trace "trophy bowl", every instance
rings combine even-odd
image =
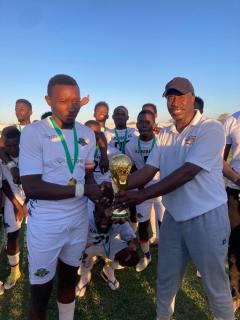
[[[109,163],[109,167],[112,179],[112,185],[114,194],[118,193],[117,192],[125,190],[127,183],[127,179],[132,167],[132,163],[130,159],[127,155],[123,154],[119,154],[112,157]],[[129,214],[129,209],[125,209],[120,211],[118,209],[114,209],[112,216],[112,219],[119,219],[123,218],[124,219],[128,218]]]

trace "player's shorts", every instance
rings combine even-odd
[[[151,214],[151,210],[155,210],[156,219],[159,221],[162,221],[163,216],[165,209],[162,203],[161,198],[162,197],[159,197],[155,198],[147,200],[140,204],[136,206],[137,216],[138,223],[139,222],[145,222],[148,220],[150,220]]]
[[[71,266],[78,267],[80,266],[87,239],[88,229],[88,220],[87,213],[84,213],[64,224],[59,224],[57,220],[55,224],[47,222],[44,224],[41,220],[41,224],[36,222],[33,217],[29,216],[27,230],[27,243],[29,267],[29,278],[31,284],[43,284],[52,280],[56,272],[57,264],[59,259],[66,264]]]
[[[4,225],[6,232],[7,233],[11,233],[16,231],[20,229],[21,228],[22,220],[20,221],[16,220],[16,217],[14,211],[13,205],[11,201],[6,197],[5,199],[4,210]]]
[[[87,261],[89,259],[95,256],[99,256],[105,258],[107,258],[106,252],[104,249],[103,245],[99,244],[95,245],[92,245],[86,248],[84,252],[87,256],[85,260]],[[111,240],[110,247],[109,258],[113,261],[116,254],[120,251],[128,247],[128,246],[127,242],[119,239],[114,238],[114,239]],[[107,250],[108,252],[108,244],[106,244],[105,247]]]

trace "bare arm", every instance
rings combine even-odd
[[[116,207],[121,209],[129,205],[138,204],[148,199],[154,198],[171,192],[188,182],[192,180],[202,169],[202,168],[194,164],[190,163],[186,163],[159,182],[152,185],[144,189],[136,191],[125,192],[121,192],[115,196],[116,202]]]
[[[229,153],[231,149],[231,144],[226,144],[224,151],[224,160],[227,161],[229,154]]]
[[[27,198],[43,200],[58,200],[72,198],[75,196],[75,186],[64,185],[60,185],[48,182],[43,181],[41,177],[41,175],[37,174],[36,175],[32,175],[22,176],[21,179],[22,184],[25,194]]]
[[[150,165],[145,165],[143,168],[132,173],[128,178],[127,188],[128,190],[143,186],[147,183],[152,180],[152,179],[158,171],[158,169]]]

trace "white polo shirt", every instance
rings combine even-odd
[[[172,192],[163,196],[163,204],[175,220],[180,222],[185,221],[203,214],[227,202],[227,198],[224,186],[224,182],[222,173],[223,163],[223,152],[225,144],[225,139],[224,130],[222,124],[216,120],[206,118],[197,111],[191,123],[180,133],[176,129],[175,124],[162,129],[159,139],[159,144],[154,147],[146,163],[160,169],[161,180],[188,162],[197,165],[203,169],[190,181],[186,183]]]
[[[232,154],[232,158],[230,162],[230,166],[236,171],[240,174],[240,111],[238,111],[231,116],[226,119],[224,123],[224,127],[226,136],[226,144],[230,144],[231,146]],[[238,186],[231,181],[229,179],[227,185],[232,188],[240,190],[240,186]]]
[[[95,136],[92,130],[76,121],[75,125],[78,139],[78,159],[72,176],[70,172],[67,164],[65,152],[59,137],[48,118],[26,126],[21,135],[20,148],[19,167],[21,176],[41,174],[44,181],[61,185],[67,185],[70,178],[72,177],[76,179],[78,183],[85,184],[85,165],[86,161],[93,161],[96,143]],[[82,198],[72,198],[60,200],[30,200],[28,204],[31,217],[35,218],[35,221],[43,222],[50,221],[64,224],[66,220],[72,217],[80,216],[87,213],[87,198],[83,196]],[[74,143],[73,130],[62,129],[70,154],[73,158],[74,152]]]

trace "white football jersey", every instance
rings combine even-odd
[[[138,137],[134,136],[132,139],[126,146],[126,155],[128,155],[132,161],[132,164],[135,165],[136,169],[138,170],[144,167],[147,161],[149,155],[155,144],[159,145],[158,144],[158,139],[154,138],[152,140],[148,141],[143,141]],[[146,186],[150,185],[159,181],[160,179],[160,175],[159,170],[154,177]]]
[[[48,118],[26,126],[21,135],[20,146],[19,167],[21,176],[40,174],[43,181],[63,185],[68,185],[69,179],[74,178],[78,183],[85,184],[85,166],[88,161],[93,161],[96,143],[95,136],[92,130],[76,121],[75,126],[77,134],[78,144],[78,158],[72,175],[69,170],[63,146],[59,137],[52,125],[50,119]],[[57,200],[42,200],[34,199],[29,201],[28,206],[31,216],[43,222],[50,221],[62,224],[70,217],[75,218],[80,215],[84,214],[87,210],[87,198],[84,196],[79,199],[75,197],[67,199]],[[61,129],[66,141],[70,154],[73,159],[74,151],[74,141],[73,130]]]
[[[127,129],[116,130],[117,134],[115,134],[115,130],[113,129],[108,129],[105,131],[105,135],[107,140],[107,142],[110,147],[119,149],[121,151],[124,146],[124,140],[125,142],[125,149],[126,147],[126,146],[131,140],[134,136],[138,136],[138,131],[134,128],[125,128]]]
[[[118,236],[120,235],[123,240],[128,241],[134,238],[136,238],[136,236],[133,230],[130,225],[127,221],[122,224],[117,223],[113,223],[109,229],[107,233],[101,233],[99,232],[95,223],[94,215],[92,211],[88,213],[89,217],[89,230],[88,235],[87,246],[96,245],[108,244],[110,242]]]
[[[9,168],[4,164],[2,162],[1,166],[2,172],[2,179],[7,181],[15,197],[21,205],[23,205],[25,200],[25,195],[23,190],[22,185],[18,185],[13,182],[13,178]],[[16,165],[18,168],[18,157],[15,158],[11,157],[11,159]]]

